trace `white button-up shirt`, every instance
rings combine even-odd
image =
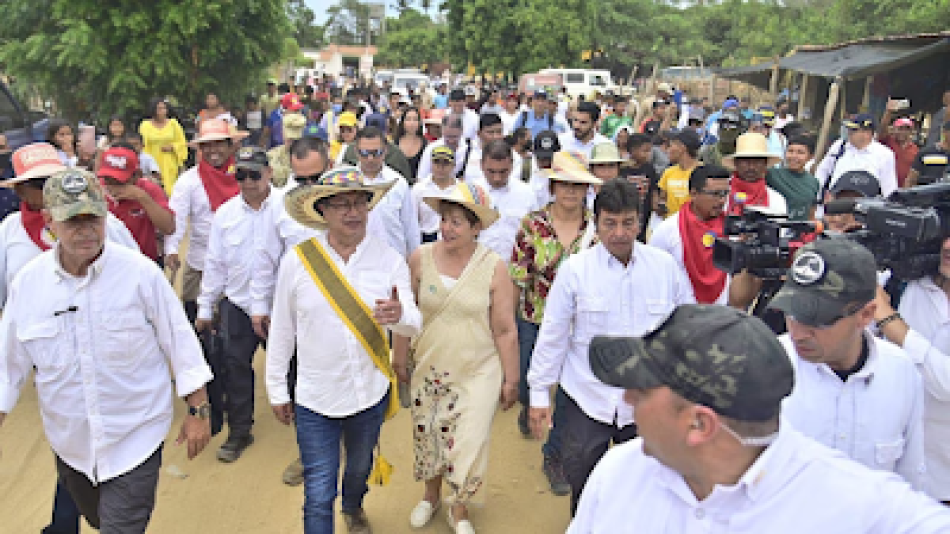
[[[689,279],[685,265],[684,250],[680,228],[680,218],[677,213],[661,221],[658,226],[654,228],[650,236],[649,244],[671,254],[678,266],[684,276]],[[727,274],[726,283],[722,291],[715,301],[715,304],[724,305],[728,305],[729,285],[731,281],[731,276]],[[690,286],[692,292],[692,280]]]
[[[321,234],[318,230],[305,227],[293,219],[286,210],[284,202],[286,191],[272,189],[271,196],[268,200],[272,207],[264,213],[264,218],[260,221],[262,234],[259,247],[253,251],[252,271],[249,289],[251,304],[251,315],[270,315],[279,264],[285,253],[300,243]]]
[[[595,133],[589,142],[584,143],[576,139],[572,130],[559,136],[559,140],[562,151],[571,152],[577,152],[583,154],[586,160],[590,160],[592,150],[595,145],[602,143],[610,143],[609,139],[601,134]]]
[[[502,188],[492,188],[483,178],[476,184],[485,189],[491,199],[493,207],[499,212],[499,219],[489,227],[482,230],[479,235],[478,241],[494,251],[507,263],[511,261],[518,231],[524,217],[538,208],[536,196],[530,186],[522,181],[509,178],[507,186]]]
[[[910,327],[903,344],[904,351],[916,365],[924,383],[924,443],[930,492],[933,497],[941,501],[950,500],[950,309],[947,296],[929,277],[908,283],[898,309]]]
[[[287,373],[291,356],[297,349],[296,403],[320,414],[331,417],[347,417],[375,405],[383,398],[390,386],[388,379],[375,366],[370,356],[330,304],[302,263],[296,251],[289,251],[280,263],[268,346],[266,368],[266,385],[271,405],[281,405],[290,402],[287,385]],[[422,320],[411,290],[409,269],[402,257],[384,242],[371,236],[365,238],[346,263],[328,244],[325,235],[316,237],[339,270],[370,310],[374,309],[376,300],[389,298],[395,285],[402,305],[402,316],[399,323],[388,327],[394,333],[407,337],[415,336],[421,328]]]
[[[165,254],[177,254],[182,240],[190,223],[191,230],[185,262],[193,269],[199,271],[203,270],[214,212],[211,208],[209,199],[199,176],[197,167],[193,167],[182,174],[175,183],[169,202],[169,207],[175,215],[175,233],[165,237]]]
[[[872,141],[865,149],[859,149],[847,141],[838,140],[831,146],[814,174],[822,186],[831,177],[830,189],[841,175],[848,171],[861,170],[867,171],[878,179],[883,196],[886,197],[898,188],[896,173],[895,155],[890,149],[877,141]],[[841,150],[841,142],[846,142],[845,150],[835,164],[835,159]]]
[[[14,278],[21,268],[44,252],[34,242],[27,233],[23,225],[20,211],[7,216],[0,224],[0,309],[2,309]],[[110,241],[136,251],[140,250],[137,243],[126,226],[110,212],[106,218],[106,239]],[[51,243],[55,242],[52,234],[45,232]]]
[[[560,267],[547,299],[544,316],[532,357],[527,379],[530,390],[531,407],[547,407],[550,403],[550,388],[558,383],[589,417],[597,421],[622,427],[633,423],[633,407],[623,400],[624,389],[606,385],[595,377],[590,367],[588,352],[590,341],[595,336],[641,336],[669,315],[677,305],[694,302],[690,286],[668,253],[644,244],[634,244],[632,261],[625,266],[608,252],[601,243],[568,257]]]
[[[406,179],[393,169],[385,166],[375,178],[365,177],[365,184],[370,185],[395,182],[395,184],[372,210],[369,215],[367,233],[383,240],[406,259],[421,243],[421,234],[419,228],[418,211]]]
[[[734,486],[716,485],[711,494],[699,502],[681,475],[645,453],[642,438],[612,447],[594,469],[585,486],[575,517],[567,530],[567,534],[705,534],[709,533],[756,534],[844,533],[855,534],[932,534],[950,532],[950,510],[913,489],[895,474],[870,469],[853,462],[840,453],[803,436],[783,421],[778,439],[763,452]]]
[[[179,397],[191,394],[212,379],[196,336],[175,293],[156,264],[138,252],[108,243],[85,277],[75,277],[64,271],[58,260],[58,249],[53,248],[23,268],[13,283],[0,326],[0,412],[9,413],[17,401],[21,389],[35,367],[35,381],[44,428],[51,447],[66,464],[85,475],[95,484],[115,478],[137,467],[155,451],[168,434],[172,419],[172,386],[168,365],[170,361]]]
[[[464,161],[465,155],[465,150],[472,150],[467,164],[464,168],[463,178],[466,183],[482,185],[486,180],[482,168],[483,152],[480,141],[476,140],[472,144],[470,148],[464,149],[461,153],[461,157]],[[512,169],[509,178],[510,180],[521,181],[523,158],[516,152],[512,150]]]
[[[797,369],[793,393],[783,401],[782,416],[805,435],[841,452],[870,468],[892,471],[901,475],[916,489],[924,490],[926,476],[923,435],[923,390],[920,376],[902,349],[887,341],[866,334],[869,350],[867,363],[844,383],[828,365],[810,363],[800,358],[789,335],[785,334],[779,339]]]
[[[252,312],[250,286],[254,263],[257,258],[253,252],[262,249],[265,230],[264,226],[273,220],[269,212],[274,208],[273,201],[275,197],[272,191],[258,210],[253,208],[245,201],[243,193],[222,204],[215,214],[211,229],[207,254],[202,276],[201,291],[197,300],[198,308],[198,318],[212,320],[215,306],[222,294],[233,304],[251,316]],[[263,300],[269,304],[273,295],[264,295]]]
[[[444,189],[440,188],[429,175],[412,186],[412,194],[414,202],[418,209],[418,215],[420,231],[427,234],[438,233],[441,219],[439,214],[423,201],[423,197],[444,194],[450,194],[457,185],[457,181],[453,178],[453,183],[448,188]]]

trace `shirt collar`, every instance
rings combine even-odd
[[[70,278],[79,278],[66,271],[62,265],[60,259],[60,243],[58,242],[53,246],[54,269],[59,281]],[[88,270],[88,275],[93,276],[100,274],[104,268],[106,257],[110,250],[107,244],[108,239],[106,238],[103,244],[103,248],[98,258],[92,262]]]
[[[866,329],[863,334],[868,347],[868,357],[862,368],[852,374],[848,377],[848,381],[854,378],[863,380],[866,384],[870,384],[880,360],[875,339]],[[823,363],[816,366],[818,371],[827,375],[833,377],[837,380],[838,376],[827,364]]]
[[[271,202],[273,195],[273,186],[269,186],[268,190],[268,194],[262,202],[259,209],[255,209],[247,203],[245,199],[242,194],[240,194],[242,207],[247,211],[254,212],[258,212],[263,211],[268,208]]]
[[[608,269],[617,268],[625,270],[630,268],[635,264],[637,255],[639,251],[639,246],[634,244],[629,264],[625,266],[622,262],[612,255],[606,248],[603,242],[599,242],[596,246],[597,253],[601,264],[607,267]]]

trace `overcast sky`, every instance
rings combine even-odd
[[[316,16],[316,23],[323,24],[326,20],[326,9],[333,5],[338,4],[338,0],[305,0],[308,5],[314,12]],[[389,16],[396,16],[397,14],[390,8],[387,14]],[[390,4],[389,0],[377,0],[377,3],[381,1],[385,1],[385,3]]]

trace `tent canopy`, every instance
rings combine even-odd
[[[725,78],[744,82],[763,89],[769,90],[772,70],[774,63],[770,62],[766,62],[757,64],[732,68],[720,68],[714,69],[716,75]]]
[[[950,51],[950,37],[939,37],[862,43],[858,42],[838,47],[811,49],[804,47],[799,48],[791,55],[780,60],[779,64],[781,68],[818,76],[829,77],[858,78],[895,69],[939,53]]]

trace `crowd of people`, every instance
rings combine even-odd
[[[19,205],[0,222],[0,425],[32,375],[58,475],[52,521],[45,534],[78,534],[80,518],[107,533],[144,533],[154,507],[163,443],[171,425],[173,392],[188,404],[178,440],[194,458],[217,432],[228,432],[215,457],[235,463],[254,442],[255,388],[265,387],[273,416],[296,431],[298,451],[289,451],[283,482],[304,487],[303,526],[307,534],[333,533],[337,495],[349,533],[373,532],[363,501],[371,482],[385,484],[391,467],[377,447],[383,423],[405,407],[411,411],[415,476],[421,499],[406,515],[412,528],[422,528],[441,510],[455,533],[475,533],[468,508],[484,500],[492,421],[498,409],[519,409],[517,425],[524,438],[541,440],[542,469],[553,494],[570,496],[571,533],[666,532],[950,532],[950,431],[944,410],[950,398],[950,236],[945,236],[938,268],[919,280],[901,281],[877,270],[873,254],[846,235],[863,224],[850,213],[824,213],[831,200],[884,197],[899,188],[944,181],[950,153],[950,122],[937,125],[933,144],[918,148],[914,122],[891,100],[882,118],[859,112],[844,121],[841,137],[816,161],[816,141],[782,101],[753,107],[749,99],[729,96],[716,111],[662,83],[645,100],[602,94],[577,100],[540,90],[527,95],[471,85],[400,92],[386,86],[308,86],[296,91],[271,79],[263,95],[233,109],[209,93],[190,141],[162,98],[152,102],[137,131],[115,116],[91,151],[66,121],[52,120],[47,143],[26,145],[12,154],[13,175],[0,184],[15,192]],[[774,298],[763,298],[763,278],[750,271],[727,272],[714,262],[715,241],[727,238],[727,217],[752,211],[803,223],[821,221],[781,277]],[[263,380],[255,377],[254,356],[265,351]],[[180,296],[169,281],[181,274]]]

